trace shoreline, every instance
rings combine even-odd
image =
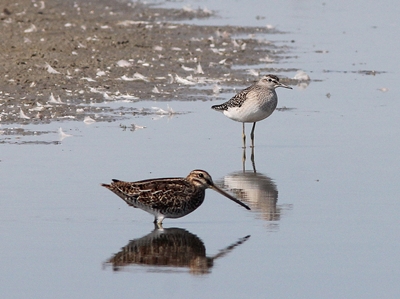
[[[54,0],[42,1],[21,0],[17,2],[5,0],[0,15],[1,31],[4,41],[0,47],[1,61],[0,111],[2,124],[33,123],[37,124],[60,120],[82,120],[88,116],[94,117],[95,112],[90,104],[123,100],[134,102],[142,100],[209,100],[218,97],[219,91],[230,91],[237,86],[244,87],[256,79],[258,71],[279,73],[280,69],[268,68],[269,60],[276,62],[280,60],[280,55],[288,51],[288,47],[278,47],[264,38],[268,34],[280,34],[277,30],[259,27],[199,26],[181,23],[185,20],[216,17],[213,12],[198,10],[193,11],[164,9],[135,2],[115,1],[112,8],[107,1],[97,0],[91,2]],[[105,107],[95,121],[110,121],[119,116],[110,108]],[[256,65],[257,71],[247,72]],[[290,84],[292,80],[282,80]]]

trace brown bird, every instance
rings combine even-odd
[[[214,185],[212,178],[205,170],[194,170],[185,178],[165,178],[151,179],[134,182],[125,182],[114,179],[110,185],[106,184],[101,184],[110,190],[120,197],[129,205],[135,208],[139,208],[155,216],[154,223],[161,225],[164,218],[180,218],[194,211],[203,203],[205,196],[205,190],[209,188],[214,190],[249,210],[248,206]]]

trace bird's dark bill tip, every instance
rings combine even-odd
[[[247,205],[241,201],[236,199],[235,200],[231,198],[232,200],[243,207],[248,210],[251,210],[251,208]]]
[[[289,89],[294,89],[290,86],[282,83],[280,83],[280,87],[286,88]]]

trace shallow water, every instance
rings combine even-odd
[[[400,274],[398,214],[400,209],[398,175],[400,163],[400,126],[396,59],[400,41],[395,39],[399,6],[393,1],[337,4],[290,1],[258,1],[252,6],[244,5],[244,1],[205,3],[208,9],[218,10],[220,17],[196,22],[200,24],[274,25],[287,34],[270,36],[275,40],[292,47],[288,59],[275,67],[302,69],[313,79],[306,88],[278,89],[279,107],[295,108],[276,112],[269,118],[256,125],[254,161],[257,174],[253,173],[250,148],[246,151],[245,174],[242,165],[241,126],[210,109],[214,101],[174,102],[142,102],[133,104],[145,108],[155,106],[183,113],[164,117],[138,116],[119,122],[86,124],[74,122],[46,124],[46,130],[54,132],[42,138],[51,145],[1,145],[0,172],[2,189],[0,219],[2,265],[0,286],[4,298],[58,298],[111,298],[123,296],[149,298],[207,298],[211,297],[240,298],[265,297],[292,298],[397,298],[400,288],[397,281]],[[214,181],[245,201],[253,208],[248,211],[209,189],[204,203],[198,210],[183,218],[164,221],[168,243],[161,250],[169,250],[177,257],[174,262],[140,264],[131,257],[130,264],[115,270],[107,262],[133,240],[147,250],[158,250],[158,232],[153,233],[152,215],[130,208],[117,197],[99,185],[115,178],[131,181],[155,177],[185,176],[194,168],[206,169],[212,176]],[[61,127],[70,136],[61,141],[57,130]],[[133,131],[129,129],[132,123],[146,128]],[[278,75],[293,77],[296,72],[288,71]],[[179,8],[190,2],[173,2]],[[194,0],[191,7],[204,6]],[[220,94],[228,100],[233,94]]]

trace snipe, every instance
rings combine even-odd
[[[110,184],[101,184],[106,187],[124,200],[129,205],[135,208],[139,208],[155,216],[154,223],[161,224],[164,218],[180,218],[194,211],[203,203],[205,196],[205,190],[209,188],[214,190],[249,210],[248,206],[214,185],[212,178],[205,170],[194,170],[185,178],[165,178],[151,179],[134,182],[127,182],[115,180]]]

